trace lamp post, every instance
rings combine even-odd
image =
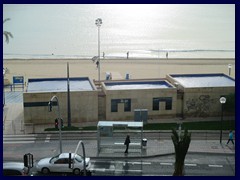
[[[83,166],[84,170],[84,176],[86,176],[86,159],[85,150],[84,143],[80,140],[78,143],[78,144],[75,150],[74,156],[76,156],[77,152],[81,143],[82,146],[83,156],[83,164],[84,168]],[[73,169],[74,167],[74,160],[73,162]],[[75,158],[76,157],[72,158],[75,159]]]
[[[100,81],[100,28],[102,24],[102,20],[103,19],[99,18],[97,19],[96,19],[95,23],[98,28],[98,58],[97,62],[98,72],[98,81]]]
[[[3,67],[3,108],[5,105],[5,98],[4,85],[4,78],[6,71]]]
[[[231,75],[231,71],[232,65],[230,64],[228,64],[229,76]]]
[[[223,113],[223,106],[226,102],[226,98],[225,97],[221,97],[220,99],[221,107],[221,123],[220,136],[220,143],[222,143],[222,127]]]
[[[58,122],[59,134],[59,138],[60,152],[61,155],[62,151],[62,136],[61,131],[62,125],[61,118],[60,109],[59,102],[57,96],[54,95],[51,99],[48,104],[49,110],[49,112],[53,112],[52,111],[53,100],[56,99],[58,107]]]

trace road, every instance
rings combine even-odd
[[[115,176],[127,176],[125,175],[132,176],[172,176],[174,169],[174,163],[175,157],[171,155],[172,156],[168,156],[160,157],[139,159],[129,160],[110,160],[106,159],[93,161],[92,164],[93,176],[101,176],[99,175],[108,176],[108,175]],[[185,163],[185,175],[188,176],[235,176],[235,157],[230,155],[231,156],[215,155],[209,155],[191,154],[186,156]]]
[[[95,159],[91,160],[91,168],[92,176],[172,176],[174,169],[174,159],[175,157],[171,155],[171,156],[158,157],[154,158],[134,159],[129,160],[129,159],[120,160],[102,159]],[[207,155],[192,154],[186,156],[185,163],[185,176],[235,176],[235,163],[234,156],[230,155],[225,156],[221,155]],[[36,172],[35,167],[30,172],[35,176],[44,176],[40,173]],[[67,175],[71,176],[71,174],[53,174],[53,173],[49,175],[52,176],[61,175],[65,176]]]

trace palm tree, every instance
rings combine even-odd
[[[5,31],[4,30],[3,35],[5,36],[5,40],[8,44],[9,42],[9,37],[13,38],[13,34],[12,36],[11,32]],[[7,18],[3,20],[3,24],[7,21],[11,20],[9,19],[11,18]]]
[[[174,176],[183,176],[184,174],[184,165],[185,157],[187,153],[190,144],[191,138],[191,134],[190,132],[189,134],[187,129],[185,129],[183,137],[181,134],[179,138],[179,136],[176,130],[174,129],[173,128],[172,133],[173,135],[171,137],[174,145],[175,151],[175,169],[173,175]]]

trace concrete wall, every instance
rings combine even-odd
[[[219,100],[221,96],[226,96],[230,94],[231,93],[235,93],[235,87],[216,87],[208,88],[210,87],[206,88],[184,88],[184,95],[183,106],[184,116],[187,117],[207,117],[220,116],[221,112],[221,104]]]
[[[177,105],[176,103],[177,108],[177,112],[176,116],[182,118],[183,116],[183,103],[184,93],[183,92],[178,90],[177,93]]]
[[[61,115],[64,121],[64,125],[68,124],[67,123],[67,92],[60,92],[36,93],[26,92],[23,94],[24,110],[24,123],[45,124],[54,123],[54,119],[58,117],[57,110],[57,106],[53,106],[53,111],[48,113],[48,106],[47,104],[54,95],[58,97],[60,108]],[[71,115],[72,123],[89,122],[98,121],[98,93],[95,89],[94,91],[78,91],[70,93],[71,105]]]
[[[98,120],[101,121],[106,120],[106,97],[104,93],[100,92],[99,91],[98,98]]]
[[[177,88],[150,89],[128,90],[107,90],[104,84],[103,85],[103,91],[105,92],[106,96],[106,120],[112,120],[110,121],[119,120],[134,120],[134,109],[148,109],[148,118],[154,118],[159,119],[160,116],[176,117]],[[111,100],[113,99],[131,99],[131,111],[129,112],[124,112],[124,103],[119,103],[118,106],[118,111],[116,112],[111,112]],[[172,109],[170,110],[165,110],[165,104],[164,102],[160,102],[160,109],[157,111],[153,111],[153,98],[159,98],[162,97],[172,97]]]
[[[167,74],[166,78],[168,81],[176,86],[178,90],[178,101],[179,99],[178,106],[178,115],[180,112],[182,107],[182,117],[209,117],[220,116],[221,110],[221,104],[219,100],[221,96],[226,96],[230,94],[231,93],[235,93],[235,87],[207,87],[191,88],[187,88],[183,86],[179,83],[173,78]],[[180,104],[180,102],[180,96],[182,96],[182,105],[180,109],[181,102]],[[231,113],[227,115],[235,115]]]

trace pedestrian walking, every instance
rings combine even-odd
[[[126,148],[125,153],[128,153],[129,144],[131,143],[130,140],[130,136],[128,134],[125,140],[124,145],[126,145]]]
[[[127,60],[129,57],[129,50],[127,53]]]
[[[166,54],[166,59],[168,59],[168,51]]]
[[[233,135],[233,133],[231,129],[229,133],[229,138],[227,142],[227,146],[230,141],[231,141],[234,146]]]

